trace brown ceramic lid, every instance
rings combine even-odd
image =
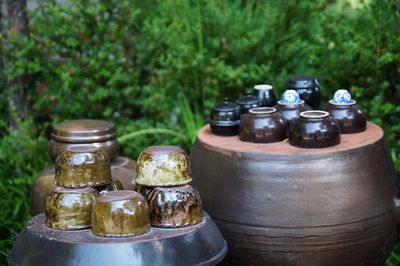
[[[113,123],[101,120],[87,119],[81,119],[77,120],[73,120],[61,123],[55,126],[52,133],[52,138],[57,141],[61,142],[72,143],[85,143],[104,142],[116,138],[115,127]]]

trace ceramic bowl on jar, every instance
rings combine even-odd
[[[312,108],[306,104],[305,104],[304,100],[301,100],[298,93],[294,90],[286,90],[283,94],[281,99],[275,107],[276,108],[278,113],[279,113],[284,117],[288,124],[289,128],[292,122],[300,117],[300,113],[304,111],[312,110]]]
[[[142,195],[134,191],[126,190],[119,190],[106,193],[98,197],[94,206],[92,216],[92,232],[94,235],[106,237],[120,237],[133,236],[143,234],[149,231],[151,227],[149,217],[149,211],[147,202]]]
[[[339,144],[341,138],[340,133],[340,129],[339,125],[336,120],[331,117],[328,112],[317,110],[313,110],[311,111],[307,111],[300,113],[300,118],[294,121],[289,131],[289,143],[294,146],[302,148],[321,148],[333,146]]]
[[[238,134],[238,130],[240,121],[240,106],[234,103],[229,102],[227,97],[226,99],[225,97],[224,102],[218,104],[213,107],[211,112],[210,117],[207,121],[210,125],[211,130],[215,135],[224,136],[233,136]]]
[[[189,183],[192,180],[190,168],[190,164],[188,156],[184,150],[176,146],[161,145],[159,146],[152,146],[147,148],[142,151],[137,160],[136,175],[137,176],[136,183],[145,186],[175,186]]]
[[[271,107],[258,107],[250,110],[248,115],[241,121],[239,136],[240,140],[242,141],[258,143],[268,143],[281,141],[287,138],[287,124],[283,117],[278,113],[277,113],[275,108]]]
[[[351,94],[346,90],[339,90],[335,92],[334,97],[325,107],[324,110],[328,111],[333,118],[336,119],[339,124],[342,134],[348,134],[361,132],[366,130],[367,123],[366,118],[363,111],[360,106],[356,104],[356,101],[351,99]]]
[[[292,76],[287,79],[286,84],[287,89],[296,90],[302,100],[304,100],[306,104],[315,109],[319,108],[321,101],[321,96],[320,85],[319,81],[316,77],[310,76]]]
[[[93,188],[77,188],[73,189],[60,187],[55,188],[47,198],[45,216],[46,214],[45,225],[48,227],[61,230],[75,230],[89,228],[92,223],[92,211],[98,192]]]
[[[149,204],[151,225],[155,227],[169,228],[173,228],[189,226],[197,224],[202,221],[202,205],[199,193],[190,185],[182,185],[184,186],[164,187],[155,187],[148,195],[148,200]]]
[[[250,93],[248,93],[244,96],[237,100],[236,102],[240,107],[241,114],[241,118],[248,113],[250,109],[254,108],[259,107],[261,106],[261,102],[259,98],[255,95],[252,95],[251,91]]]
[[[76,147],[72,147],[60,154],[55,163],[55,182],[57,186],[73,188],[86,187],[95,187],[107,185],[112,182],[111,173],[111,163],[108,154],[105,152],[89,146],[80,146]]]
[[[259,100],[261,103],[260,107],[271,107],[275,106],[277,102],[277,98],[272,86],[267,84],[259,84],[254,86],[253,95],[257,96]]]

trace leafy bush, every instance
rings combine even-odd
[[[4,73],[8,80],[24,74],[31,112],[28,121],[20,122],[21,132],[13,132],[8,126],[6,112],[0,113],[1,131],[0,159],[1,192],[8,196],[2,198],[3,209],[0,218],[3,255],[7,254],[17,233],[29,218],[29,187],[39,170],[51,164],[46,153],[48,136],[53,125],[65,120],[80,118],[101,118],[115,123],[122,143],[122,154],[134,159],[145,146],[164,143],[180,145],[189,150],[197,130],[203,125],[211,107],[226,96],[235,99],[255,84],[265,82],[273,85],[281,93],[288,75],[313,74],[321,79],[324,101],[328,100],[337,88],[351,89],[354,97],[364,108],[369,118],[384,128],[396,167],[400,171],[400,87],[398,77],[400,72],[399,11],[395,1],[373,0],[365,4],[361,2],[355,7],[346,1],[317,0],[313,1],[201,0],[149,0],[145,1],[115,0],[72,0],[66,6],[47,0],[31,13],[30,39],[2,32],[7,44],[2,47],[2,56],[8,63]],[[0,84],[0,106],[3,110],[9,105],[10,93],[16,89]],[[387,263],[399,263],[394,256]]]

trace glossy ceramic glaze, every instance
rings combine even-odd
[[[56,229],[63,230],[74,230],[87,228],[91,226],[91,218],[93,206],[98,195],[98,192],[92,188],[71,189],[58,187],[59,188],[54,189],[47,198],[46,205],[46,220],[45,222],[46,226]]]
[[[305,103],[315,109],[318,109],[321,103],[321,96],[320,85],[319,81],[316,77],[310,76],[292,76],[287,79],[286,84],[287,89],[292,89],[297,91],[301,99],[305,101]]]
[[[108,185],[111,181],[111,163],[108,154],[101,150],[100,150],[88,146],[84,147],[73,147],[61,153],[55,163],[55,182],[57,186],[76,188],[81,187],[94,187]]]
[[[116,136],[115,126],[111,123],[103,120],[83,119],[75,120],[68,121],[58,124],[53,128],[52,137],[49,147],[49,154],[53,161],[64,151],[72,147],[85,145],[85,146],[89,145],[103,150],[107,152],[112,160],[117,157],[119,148]]]
[[[260,107],[262,104],[261,100],[256,95],[252,95],[252,93],[251,92],[237,100],[236,102],[240,107],[240,111],[242,115],[248,113],[250,109],[258,107]]]
[[[146,199],[148,198],[148,194],[151,192],[154,187],[141,185],[137,184],[139,185],[136,185],[135,191],[139,193]]]
[[[141,185],[148,186],[175,186],[189,183],[192,180],[191,175],[189,158],[184,150],[175,146],[162,145],[158,146],[151,146],[142,151],[137,160],[136,175],[137,177],[136,182]]]
[[[363,111],[356,103],[354,100],[351,100],[350,103],[340,103],[336,104],[331,101],[329,101],[328,105],[324,108],[338,123],[340,127],[342,134],[348,134],[361,132],[366,130],[367,121]]]
[[[339,125],[336,120],[329,116],[329,112],[313,110],[315,111],[307,111],[300,113],[300,118],[294,121],[289,131],[289,143],[294,146],[302,148],[323,148],[333,146],[339,144],[341,138]]]
[[[239,127],[240,119],[240,106],[236,104],[229,102],[227,97],[226,99],[225,97],[224,102],[218,104],[213,107],[209,119],[206,120],[210,125],[212,132],[217,135],[224,136],[230,136],[237,135]]]
[[[271,85],[263,84],[259,84],[254,86],[253,94],[257,96],[259,99],[261,103],[260,107],[271,107],[275,106],[277,102],[277,98],[272,86]]]
[[[45,211],[45,202],[47,197],[52,190],[56,188],[56,185],[54,184],[55,172],[55,167],[51,166],[43,170],[39,175],[34,182],[32,186],[31,197],[31,212],[32,216],[41,213]],[[116,179],[120,181],[125,189],[131,190],[135,190],[135,186],[136,166],[135,162],[125,157],[119,156],[114,160],[112,161],[111,168],[111,172],[113,179]]]
[[[74,265],[85,266],[112,266],[133,265],[137,266],[170,265],[179,266],[196,265],[209,266],[216,265],[223,259],[227,252],[227,245],[217,227],[208,214],[204,213],[204,218],[202,222],[193,226],[173,229],[151,228],[150,232],[142,235],[118,238],[114,237],[99,237],[92,234],[90,229],[75,231],[68,231],[54,230],[44,226],[44,215],[40,214],[32,218],[17,238],[7,259],[9,266],[32,266],[45,265],[70,266]]]
[[[190,185],[182,185],[184,186],[168,187],[155,187],[148,195],[148,200],[149,204],[151,225],[155,227],[171,228],[175,228],[189,226],[197,224],[202,221],[202,206],[199,193]]]
[[[304,100],[300,100],[299,103],[289,104],[285,104],[280,101],[278,103],[275,107],[278,113],[280,113],[284,118],[288,124],[288,129],[289,129],[292,122],[300,117],[300,113],[306,111],[312,110],[313,109],[309,106],[305,104]]]
[[[289,145],[287,141],[265,144],[250,144],[240,141],[237,137],[223,138],[215,137],[206,126],[200,129],[191,154],[194,185],[202,195],[203,208],[213,217],[229,245],[228,255],[223,265],[238,265],[301,266],[318,265],[329,266],[382,265],[396,243],[400,214],[399,202],[396,198],[396,174],[390,153],[385,141],[382,129],[369,122],[366,130],[357,134],[342,135],[342,142],[338,145],[322,149],[303,149]]]
[[[116,237],[131,236],[143,234],[150,230],[150,225],[148,204],[141,194],[134,191],[126,190],[119,190],[106,193],[98,197],[93,209],[92,220],[92,233],[98,236],[111,237]]]
[[[275,108],[269,107],[258,107],[250,110],[248,115],[244,117],[241,123],[239,131],[239,137],[241,141],[251,142],[258,143],[268,143],[280,141],[286,139],[287,135],[287,123],[281,115],[277,113]]]

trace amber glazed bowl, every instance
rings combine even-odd
[[[146,186],[173,186],[185,184],[191,182],[190,162],[188,157],[184,150],[175,146],[170,146],[162,145],[160,146],[154,146],[146,148],[139,156],[137,162],[136,173],[137,175],[135,183]]]
[[[367,121],[363,112],[361,108],[356,103],[353,99],[350,103],[340,103],[342,104],[333,103],[331,99],[328,104],[324,109],[329,112],[332,117],[338,122],[341,130],[341,133],[344,134],[358,133],[366,130]]]
[[[340,128],[338,123],[336,120],[329,116],[329,113],[324,111],[315,110],[313,111],[305,111],[300,114],[300,118],[296,120],[290,128],[289,133],[289,143],[294,146],[302,148],[321,148],[333,146],[339,144],[341,139],[340,132]]]
[[[45,212],[46,216],[45,225],[51,228],[62,230],[75,230],[87,228],[91,226],[91,218],[93,206],[98,195],[98,192],[92,188],[85,188],[71,189],[59,187],[53,190],[47,198],[46,205],[46,210]]]
[[[148,197],[150,212],[151,225],[155,227],[173,228],[189,226],[197,224],[202,221],[202,206],[199,193],[190,185],[182,185],[184,186],[168,187],[155,187],[148,195]]]
[[[116,237],[133,236],[143,234],[149,231],[151,227],[150,225],[148,204],[141,194],[134,191],[126,190],[119,190],[106,193],[98,197],[94,206],[92,216],[92,233],[98,236],[111,237]]]
[[[103,186],[108,184],[112,181],[111,176],[111,163],[107,153],[89,146],[78,147],[73,147],[68,150],[63,152],[57,159],[55,163],[55,182],[57,186],[75,188],[91,186],[92,187]]]
[[[250,109],[249,114],[242,119],[239,132],[239,137],[241,141],[251,142],[258,143],[268,143],[281,141],[287,138],[287,124],[283,117],[276,112],[276,108],[268,107],[259,107],[257,108]]]

